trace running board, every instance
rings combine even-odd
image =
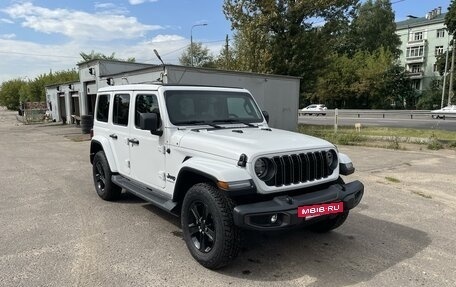
[[[121,175],[112,175],[112,182],[113,182],[120,187],[125,189],[129,192],[143,199],[164,210],[172,214],[177,215],[177,214],[174,210],[178,204],[172,200],[172,198],[168,196],[143,185],[132,181],[132,180],[126,178]]]

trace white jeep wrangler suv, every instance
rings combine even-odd
[[[90,161],[93,166],[93,177],[97,193],[103,200],[115,200],[120,195],[122,188],[169,212],[180,216],[185,241],[192,256],[205,267],[215,269],[226,265],[236,257],[240,248],[240,229],[250,229],[263,231],[285,229],[298,226],[305,226],[317,232],[325,232],[338,227],[346,220],[350,209],[359,204],[365,188],[360,181],[345,183],[340,176],[355,172],[349,157],[339,152],[334,145],[322,139],[268,127],[268,113],[261,112],[250,93],[244,89],[215,87],[137,84],[101,88],[97,94],[92,141],[90,149]]]

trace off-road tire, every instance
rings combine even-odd
[[[310,230],[314,232],[321,233],[325,233],[335,229],[341,226],[346,220],[348,216],[349,212],[350,211],[346,211],[344,212],[339,214],[334,217],[325,219],[321,221],[319,221],[307,227]]]
[[[100,151],[95,154],[93,161],[93,167],[92,165],[94,183],[97,194],[103,199],[108,201],[112,201],[118,199],[121,193],[121,188],[113,183],[111,179],[112,173],[105,155],[104,151]]]
[[[238,255],[240,248],[240,231],[238,227],[234,225],[233,214],[234,202],[216,187],[208,183],[198,183],[191,187],[185,196],[182,206],[181,217],[181,223],[185,242],[192,256],[203,266],[210,269],[217,269],[227,265]]]

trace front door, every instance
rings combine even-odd
[[[134,112],[132,116],[132,122],[130,125],[130,138],[135,142],[130,145],[131,173],[131,177],[136,180],[153,188],[157,188],[161,189],[165,187],[165,160],[164,137],[160,137],[156,135],[151,134],[151,132],[146,130],[141,130],[139,127],[139,117],[140,113],[149,113],[153,112],[159,114],[159,106],[156,94],[142,93],[135,94],[134,108]]]

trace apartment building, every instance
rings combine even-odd
[[[439,55],[445,54],[448,48],[451,38],[444,23],[446,13],[442,13],[442,8],[439,7],[425,14],[425,17],[418,17],[410,15],[407,20],[396,23],[397,28],[396,32],[400,37],[402,43],[401,48],[402,53],[399,60],[409,73],[413,83],[414,88],[420,91],[428,89],[433,80],[442,78],[437,71],[436,65],[436,61]]]

